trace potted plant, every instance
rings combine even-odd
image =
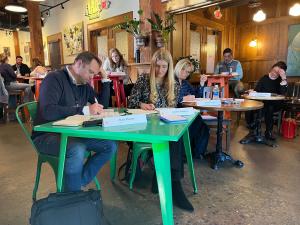
[[[140,25],[142,24],[142,20],[141,19],[137,20],[136,18],[132,19],[129,19],[126,15],[125,18],[125,22],[117,25],[113,28],[116,29],[121,29],[131,34],[135,37],[137,47],[139,48],[146,45],[145,44],[146,36],[142,33]],[[140,16],[144,13],[143,12],[142,10],[138,10],[139,17]]]
[[[164,43],[168,43],[169,35],[175,28],[174,26],[176,22],[174,20],[174,16],[170,14],[168,14],[166,19],[163,21],[160,16],[156,13],[153,12],[154,18],[154,20],[150,19],[152,18],[147,18],[147,21],[151,24],[152,30],[156,31],[157,33],[156,38],[155,36],[156,41],[156,45],[159,49],[160,48],[164,46]]]

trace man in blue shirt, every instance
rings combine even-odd
[[[215,69],[215,74],[228,74],[235,75],[235,77],[231,78],[229,81],[229,88],[234,91],[235,97],[240,97],[240,94],[244,91],[244,87],[242,82],[241,81],[241,80],[243,76],[243,72],[241,64],[238,60],[234,60],[233,57],[233,52],[230,48],[226,48],[223,52],[223,56],[224,60],[218,63]]]
[[[101,95],[97,97],[93,89],[88,83],[100,70],[101,62],[96,56],[89,52],[81,52],[75,59],[74,63],[70,66],[66,66],[63,70],[59,70],[49,73],[43,81],[41,85],[38,105],[37,110],[37,116],[33,125],[37,125],[62,119],[66,117],[78,114],[89,114],[94,115],[103,113],[103,108],[108,106],[110,85],[107,79],[103,79],[102,89]],[[79,191],[84,186],[91,182],[101,168],[115,153],[118,146],[115,141],[89,138],[78,138],[74,137],[68,139],[64,175],[64,191]],[[32,138],[39,152],[51,155],[58,155],[60,147],[60,134],[41,132],[33,132]],[[85,152],[94,151],[93,156],[85,162]]]

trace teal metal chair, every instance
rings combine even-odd
[[[33,102],[29,102],[18,106],[16,110],[16,117],[26,137],[36,152],[38,156],[38,158],[36,176],[34,187],[32,195],[32,199],[35,201],[36,200],[36,196],[39,184],[40,176],[42,165],[43,163],[47,163],[50,165],[54,172],[56,180],[57,180],[58,170],[58,166],[60,159],[58,156],[54,156],[45,154],[39,152],[35,146],[31,138],[31,133],[33,126],[33,122],[36,116],[37,110],[37,102],[35,101]],[[23,122],[19,115],[25,110],[26,111],[27,109],[30,119],[29,117],[28,121],[26,117],[25,122]],[[100,190],[100,185],[98,180],[95,176],[94,180],[97,190]],[[86,157],[87,158],[91,157],[92,153],[91,152],[87,152]],[[27,122],[30,124],[26,125],[26,123]],[[113,165],[115,166],[115,161]]]
[[[143,154],[148,152],[146,151],[152,150],[152,145],[148,143],[136,142],[134,142],[133,145],[132,151],[133,151],[131,164],[130,168],[131,170],[129,182],[129,187],[131,191],[133,188],[133,184],[135,177],[138,160],[138,159],[141,154],[142,159],[145,161],[144,157],[146,157],[146,154]]]

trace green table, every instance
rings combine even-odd
[[[194,189],[194,193],[197,193],[197,186],[195,178],[188,130],[189,127],[198,114],[197,112],[193,115],[188,117],[188,122],[179,124],[168,124],[160,121],[157,115],[148,116],[148,124],[142,124],[104,128],[102,127],[74,127],[52,126],[52,122],[41,125],[35,126],[33,130],[37,131],[59,133],[61,134],[60,152],[59,155],[63,160],[59,160],[60,164],[58,165],[59,171],[63,171],[68,137],[94,138],[114,140],[152,143],[155,167],[157,178],[163,224],[166,225],[173,225],[174,223],[173,217],[171,179],[169,148],[169,141],[178,141],[183,136],[184,143],[190,174]],[[57,177],[57,190],[58,192],[62,190],[63,173],[61,172]],[[115,176],[116,154],[111,163],[114,167],[111,171],[111,177],[113,180]]]

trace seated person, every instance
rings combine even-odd
[[[18,83],[17,80],[17,76],[13,69],[11,65],[8,64],[8,58],[4,53],[0,54],[0,73],[4,80],[5,88],[7,89],[8,93],[9,91],[20,90],[24,91],[24,102],[28,102],[33,100],[34,99],[33,94],[32,90],[31,92],[31,87],[32,85],[24,83]],[[16,106],[16,102],[14,102],[10,104],[13,108],[14,107]]]
[[[150,74],[143,74],[139,76],[134,86],[128,99],[128,108],[140,108],[144,110],[154,110],[155,108],[170,107],[176,107],[178,103],[180,84],[174,80],[173,63],[171,54],[167,50],[161,49],[154,53],[151,61]],[[170,142],[170,157],[171,169],[172,191],[174,204],[181,208],[192,212],[194,209],[192,205],[186,197],[181,185],[181,178],[183,174],[183,151],[184,153],[182,137],[178,142]],[[153,176],[152,185],[152,192],[157,194],[157,183],[156,176]]]
[[[44,77],[46,76],[48,71],[47,70],[42,64],[40,60],[37,58],[33,58],[32,61],[32,67],[33,71],[30,74],[31,77]]]
[[[23,61],[23,60],[22,56],[16,56],[16,65],[15,63],[12,67],[15,72],[17,75],[18,76],[30,76],[31,71],[27,65],[27,64],[22,63]],[[26,83],[30,82],[27,80],[22,81],[25,83]]]
[[[98,97],[98,101],[104,105],[97,103],[96,96],[92,88],[87,82],[95,75],[99,73],[101,62],[96,56],[89,52],[81,52],[75,59],[74,63],[70,66],[66,66],[63,70],[59,70],[49,73],[44,80],[40,90],[40,94],[37,111],[37,116],[34,122],[34,125],[44,124],[45,123],[62,119],[66,117],[78,114],[90,114],[94,115],[103,113],[103,108],[108,106],[109,94],[109,83],[103,83],[101,95]],[[91,182],[105,163],[110,160],[112,156],[116,153],[118,146],[117,142],[109,140],[105,140],[89,138],[78,138],[74,137],[68,139],[64,173],[64,191],[79,191],[84,186]],[[60,135],[55,133],[33,132],[32,137],[33,141],[40,153],[58,156],[60,147]],[[85,151],[91,151],[95,152],[91,158],[84,163],[85,159]],[[88,102],[90,105],[86,106]]]
[[[286,63],[280,61],[273,65],[268,75],[264,75],[258,82],[254,90],[254,91],[259,92],[265,92],[278,94],[283,95],[287,92],[287,82],[286,73],[287,67]],[[272,134],[274,120],[273,122],[273,113],[279,111],[282,107],[282,101],[264,101],[264,115],[266,127],[265,135],[266,139],[275,140]],[[246,112],[246,119],[248,126],[250,129],[250,136],[253,132],[256,127],[255,116],[253,112]]]
[[[183,59],[178,61],[175,67],[174,74],[175,72],[175,80],[179,82],[180,86],[179,99],[179,107],[183,100],[192,100],[196,97],[203,97],[203,90],[204,84],[207,78],[205,75],[201,77],[200,84],[201,82],[200,88],[195,88],[186,80],[189,75],[193,70],[193,66],[191,62],[187,59]],[[209,129],[202,119],[203,118],[199,115],[191,125],[189,128],[189,132],[193,153],[196,158],[202,158],[207,149],[208,142],[209,138]]]
[[[123,57],[123,56],[117,48],[113,48],[109,50],[109,55],[106,59],[103,64],[103,68],[105,72],[109,75],[110,72],[124,72],[126,75],[123,80],[125,95],[125,96],[129,96],[133,85],[128,74],[127,65],[127,63]]]
[[[243,93],[244,92],[244,88],[243,84],[241,80],[243,76],[243,72],[241,64],[238,60],[234,60],[233,57],[233,52],[230,48],[226,48],[223,52],[224,61],[219,62],[216,67],[214,73],[217,74],[223,74],[225,73],[229,75],[229,74],[236,75],[236,76],[229,79],[229,88],[234,91],[235,98],[239,98],[242,92]]]

